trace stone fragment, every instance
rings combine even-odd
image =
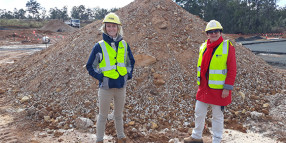
[[[264,103],[266,104],[263,104],[264,109],[265,108],[269,107],[269,103]]]
[[[44,116],[48,115],[49,112],[44,108],[42,108],[39,112],[39,116],[40,118],[44,118]]]
[[[251,117],[251,118],[256,119],[261,119],[263,115],[264,114],[256,111],[253,111],[250,113]]]
[[[175,139],[171,139],[167,142],[170,143],[180,143],[180,140],[177,138],[173,138]]]
[[[29,101],[31,99],[27,96],[25,96],[21,98],[20,102],[23,103]]]
[[[246,110],[244,109],[243,108],[242,113],[245,114]]]
[[[36,112],[36,108],[33,106],[31,107],[26,110],[28,116],[31,116],[35,114]]]
[[[245,94],[244,93],[240,91],[239,94],[242,98],[244,101],[245,97]]]
[[[262,109],[262,111],[265,115],[269,115],[269,111],[265,109]]]
[[[49,134],[55,133],[54,132],[54,130],[52,130],[48,129],[47,132]]]
[[[5,90],[4,89],[0,89],[0,95],[5,93]]]
[[[44,120],[47,122],[50,121],[50,116],[44,116]]]
[[[86,129],[93,126],[94,122],[93,124],[93,120],[92,122],[90,119],[82,117],[80,117],[76,119],[75,122],[75,126],[80,129]]]
[[[38,137],[42,138],[47,137],[47,133],[43,132],[40,132],[38,135]]]
[[[158,79],[154,81],[154,84],[160,86],[160,85],[164,85],[165,83],[166,82],[162,79]]]
[[[64,133],[64,131],[57,130],[59,131],[55,131],[54,134],[55,137],[59,137],[63,135]]]
[[[259,96],[251,95],[250,98],[253,99],[257,100],[260,99]]]
[[[63,89],[60,88],[56,88],[56,92],[59,92]]]
[[[151,128],[154,129],[158,128],[158,126],[155,122],[151,122]]]
[[[156,61],[157,61],[155,57],[148,55],[142,54],[138,54],[140,55],[135,55],[134,57],[136,62],[135,63],[135,67],[136,65],[138,66],[145,67],[143,66],[148,66],[152,64],[156,63]]]
[[[133,126],[135,123],[135,121],[131,121],[127,124],[130,126]]]

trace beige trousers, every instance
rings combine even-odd
[[[199,139],[203,138],[202,137],[204,127],[205,123],[205,119],[207,114],[207,110],[208,106],[211,106],[212,108],[212,128],[213,136],[212,143],[220,143],[222,139],[224,123],[224,116],[220,106],[216,105],[208,104],[197,100],[196,102],[195,113],[195,127],[192,132],[192,138]]]
[[[126,92],[126,87],[118,89],[119,88],[104,89],[100,88],[98,92],[99,108],[99,113],[96,125],[96,130],[97,142],[99,141],[103,141],[104,133],[105,131],[107,118],[110,111],[110,103],[112,100],[113,98],[114,106],[114,114],[113,118],[115,122],[115,127],[117,135],[117,138],[125,138],[123,123],[123,111],[125,102]]]

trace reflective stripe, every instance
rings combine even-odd
[[[226,82],[224,81],[219,81],[209,80],[209,84],[222,85]]]
[[[200,81],[200,77],[197,77],[197,81],[201,82]]]
[[[107,71],[111,70],[116,69],[116,68],[115,64],[114,66],[104,67],[100,68],[102,72],[103,71]]]
[[[126,67],[125,63],[117,63],[117,66],[124,67]]]
[[[99,42],[100,45],[102,49],[103,55],[105,58],[105,62],[106,66],[99,69],[102,71],[108,71],[114,69],[116,69],[116,66],[115,65],[111,66],[110,67],[110,62],[109,55],[106,48],[104,41],[103,40]]]
[[[197,71],[201,71],[201,68],[199,67],[197,67]]]
[[[126,59],[127,53],[127,46],[126,41],[122,40],[122,43],[125,49],[123,50],[125,50],[124,55],[124,63],[117,63],[117,66],[124,67],[126,67],[126,63],[125,65],[126,61],[127,57]],[[118,62],[118,61],[117,60],[117,62]]]
[[[99,43],[102,49],[103,55],[105,58],[106,67],[110,67],[110,62],[109,57],[105,44],[103,40],[101,41],[99,42],[101,43]]]
[[[227,71],[227,69],[223,69],[225,70],[209,70],[209,73],[212,74],[221,74],[226,75]]]
[[[206,42],[204,42],[200,47],[200,53],[202,49],[203,50],[204,49],[206,44],[208,43]]]
[[[118,43],[121,45],[119,45],[117,53],[113,55],[109,55],[108,51],[110,50],[110,45],[109,45],[104,41],[103,40],[98,42],[100,44],[102,51],[104,62],[105,60],[105,65],[101,65],[100,67],[100,71],[103,72],[104,76],[114,79],[117,79],[120,73],[121,77],[122,76],[126,75],[127,71],[126,67],[127,47],[127,43],[124,41]],[[113,62],[115,62],[115,65],[113,65]],[[113,57],[115,58],[114,60]],[[112,50],[111,52],[113,52]],[[113,56],[117,56],[115,57]],[[112,59],[110,59],[111,57]],[[125,49],[122,49],[123,48]],[[103,66],[105,67],[102,67]]]
[[[125,64],[127,57],[126,59],[127,53],[127,44],[125,40],[122,40],[122,43],[125,49],[124,58],[124,62]],[[125,68],[125,65],[124,66]]]
[[[227,50],[228,44],[227,46],[228,43],[226,39],[223,43],[223,54],[227,54]]]

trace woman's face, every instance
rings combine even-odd
[[[117,36],[118,28],[117,24],[111,23],[105,23],[106,27],[106,30],[107,34],[114,38]]]
[[[221,34],[220,30],[218,29],[213,30],[207,31],[207,36],[210,40],[211,43],[216,41],[220,38]]]

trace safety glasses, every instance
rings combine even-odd
[[[222,30],[217,29],[216,30],[212,30],[205,32],[208,34],[216,34],[220,32]]]

